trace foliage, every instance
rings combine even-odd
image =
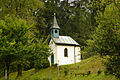
[[[39,0],[1,0],[0,3],[0,18],[1,20],[4,19],[5,16],[8,15],[18,17],[23,19],[27,21],[25,22],[30,25],[33,25],[34,23],[35,27],[32,27],[31,31],[33,32],[28,35],[35,37],[33,38],[41,38],[41,36],[43,31],[44,30],[40,28],[44,26],[45,26],[44,18],[45,17],[41,16],[44,12],[45,6],[43,2]],[[37,22],[37,20],[39,17],[39,22]],[[36,25],[41,24],[38,26]]]
[[[40,60],[36,60],[35,59],[34,64],[35,69],[40,70],[38,69],[48,68],[49,67],[49,63],[48,59],[38,59]]]
[[[103,13],[98,10],[98,15],[96,19],[98,24],[98,28],[97,26],[96,30],[92,36],[93,37],[89,40],[88,41],[85,53],[86,54],[88,53],[90,56],[96,54],[100,54],[101,57],[102,55],[102,57],[107,55],[109,56],[108,63],[106,63],[106,65],[108,73],[115,75],[118,77],[120,73],[119,74],[120,69],[117,67],[120,66],[120,63],[118,61],[120,60],[119,56],[120,52],[120,43],[119,45],[120,41],[120,15],[119,13],[120,11],[118,6],[120,5],[116,3],[120,3],[118,2],[120,1],[116,2],[118,1],[114,2],[110,3],[112,4],[106,5],[106,7],[104,13]]]
[[[45,6],[46,7],[45,12],[43,15],[45,19],[45,24],[46,22],[47,27],[44,28],[44,32],[43,33],[47,32],[45,33],[48,35],[50,31],[50,27],[52,26],[53,18],[53,14],[56,13],[56,17],[57,17],[58,24],[60,27],[60,35],[69,36],[71,36],[73,38],[79,43],[84,46],[85,44],[86,46],[86,41],[89,37],[89,36],[92,32],[94,29],[94,28],[91,23],[91,17],[90,10],[89,10],[87,5],[89,4],[89,0],[74,1],[70,3],[68,0],[44,0]],[[73,32],[74,32],[74,34],[70,33]]]
[[[64,68],[64,72],[65,76],[67,76],[69,71],[68,68]]]
[[[22,55],[24,51],[25,52],[29,52],[27,51],[28,47],[27,49],[29,43],[28,41],[29,39],[26,35],[27,31],[33,26],[27,26],[24,20],[15,18],[15,17],[13,18],[8,16],[4,18],[6,19],[5,20],[1,20],[0,23],[0,29],[1,33],[0,38],[1,38],[0,41],[1,46],[0,47],[0,51],[1,55],[17,55],[15,56],[20,55]]]
[[[90,52],[92,54],[90,55],[100,53],[100,55],[103,55],[112,54],[112,53],[115,49],[115,48],[119,47],[116,45],[120,43],[118,43],[119,41],[119,36],[118,38],[119,34],[119,16],[118,12],[119,12],[118,8],[116,8],[114,4],[110,4],[112,5],[107,6],[103,15],[101,12],[97,12],[99,13],[97,20],[97,23],[99,23],[98,28],[96,28],[96,32],[95,30],[94,35],[92,35],[92,39],[87,40],[87,47],[88,45],[87,49],[85,49],[86,53],[87,51],[89,55]]]
[[[0,50],[0,61],[2,65],[0,65],[1,70],[0,71],[4,69],[3,67],[6,60],[13,66],[17,64],[21,64],[23,67],[27,66],[26,70],[35,67],[36,69],[40,69],[49,66],[48,63],[47,57],[49,56],[50,50],[47,45],[43,43],[50,31],[50,28],[52,24],[53,20],[53,13],[56,13],[57,20],[60,27],[61,28],[60,35],[65,35],[73,37],[76,41],[82,45],[82,50],[85,49],[82,53],[83,58],[87,58],[91,56],[96,55],[98,54],[102,56],[109,55],[108,63],[106,63],[106,65],[108,73],[116,75],[118,77],[120,73],[119,72],[120,69],[116,66],[119,66],[120,64],[119,62],[120,58],[118,57],[120,53],[120,12],[120,7],[119,0],[79,0],[71,2],[71,3],[66,0],[34,0],[1,0],[0,3],[0,45],[1,43]],[[7,14],[14,17],[9,18],[9,17],[4,18]],[[34,25],[33,24],[33,22],[35,27],[30,27]],[[21,18],[23,19],[18,19]],[[44,67],[42,66],[45,65]]]
[[[91,71],[88,71],[86,75],[87,75],[87,76],[91,74]]]
[[[120,63],[119,59],[120,61],[120,56],[116,55],[114,57],[113,55],[110,59],[109,57],[107,64],[106,62],[106,67],[105,74],[110,74],[114,75],[118,78],[120,78]]]
[[[29,38],[26,34],[28,31],[32,26],[28,26],[24,20],[16,18],[17,17],[12,17],[6,16],[5,19],[0,21],[0,35],[1,33],[0,38],[1,38],[0,41],[1,46],[0,47],[0,54],[1,62],[4,62],[1,64],[6,66],[4,66],[5,70],[7,70],[8,73],[4,73],[7,74],[8,77],[9,78],[9,68],[11,63],[15,61],[22,61],[24,59],[23,56],[28,53],[29,53],[29,49],[28,48],[30,44]],[[18,62],[16,63],[20,64],[22,63]]]
[[[98,70],[97,74],[100,75],[102,71],[100,70]]]
[[[1,17],[0,18],[3,18],[7,15],[5,14],[14,15],[18,17],[18,15],[21,19],[22,18],[26,19],[24,18],[28,19],[27,18],[31,19],[35,13],[36,10],[36,13],[38,9],[44,6],[44,4],[39,0],[4,0],[0,1],[0,10],[1,8],[0,15]]]
[[[29,36],[29,34],[33,32],[30,32],[31,27],[32,27],[32,25],[30,26],[26,24],[26,21],[15,17],[11,17],[7,16],[6,18],[5,16],[5,19],[0,21],[0,45],[1,43],[0,50],[0,62],[3,62],[1,66],[0,67],[2,67],[3,68],[6,63],[6,59],[7,60],[11,62],[7,62],[7,64],[9,63],[11,65],[15,65],[28,66],[32,63],[28,60],[32,57],[34,58],[35,68],[37,69],[49,67],[49,64],[48,57],[50,53],[50,49],[46,42],[46,40],[44,43],[40,41],[36,41],[38,40],[32,36]],[[9,68],[12,69],[12,68],[13,67]]]
[[[0,46],[0,49],[1,53],[5,54],[3,55],[7,54],[5,55],[10,54],[14,54],[14,52],[17,53],[24,51],[22,50],[27,48],[25,47],[27,46],[22,47],[24,46],[22,45],[26,43],[26,39],[28,39],[25,34],[26,34],[26,33],[29,29],[31,26],[28,27],[25,23],[26,22],[20,19],[19,20],[16,18],[12,19],[14,18],[6,17],[5,20],[1,20],[0,22],[0,26],[1,36],[0,35],[1,40],[0,38],[0,44],[3,46]],[[20,41],[22,42],[19,42]]]
[[[33,59],[34,57],[34,65],[35,69],[38,69],[45,68],[49,67],[49,63],[48,58],[51,52],[51,50],[47,44],[47,42],[42,43],[42,41],[38,41],[40,42],[34,44]]]
[[[57,64],[52,64],[53,67],[57,67],[59,65]]]

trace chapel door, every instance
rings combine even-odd
[[[51,64],[54,64],[54,55],[52,55],[51,58]]]

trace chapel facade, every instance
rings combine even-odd
[[[52,24],[51,30],[51,34],[50,38],[48,42],[49,46],[53,52],[53,55],[49,56],[48,60],[49,58],[50,65],[54,64],[63,65],[71,64],[80,62],[81,60],[81,53],[80,53],[81,51],[80,44],[79,44],[73,39],[69,36],[60,36],[59,33],[60,27],[58,25],[55,14],[54,16],[53,25]]]

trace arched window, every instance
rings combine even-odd
[[[64,57],[68,57],[68,49],[66,47],[64,50]]]
[[[55,30],[55,33],[57,33],[57,30]]]

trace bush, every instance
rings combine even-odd
[[[83,76],[85,76],[85,73],[82,73]]]
[[[53,67],[57,67],[58,64],[52,64]]]
[[[68,73],[68,69],[66,68],[65,68],[64,69],[65,77]]]
[[[100,70],[99,69],[97,73],[99,74],[97,75],[101,74],[102,71]]]
[[[90,75],[91,73],[91,71],[88,71],[86,75]]]
[[[48,59],[41,59],[43,60],[39,59],[34,61],[34,66],[36,70],[38,70],[44,68],[48,68],[49,67],[49,63]]]
[[[105,63],[106,67],[105,74],[110,74],[114,75],[118,78],[120,79],[120,56],[119,55],[113,56],[107,60],[109,61]]]

